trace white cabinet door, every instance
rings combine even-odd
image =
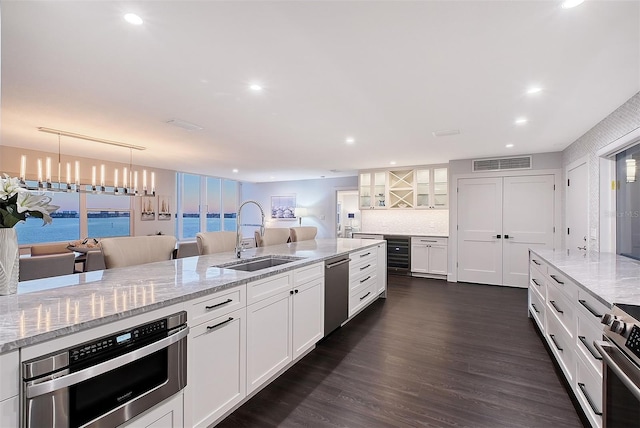
[[[293,315],[292,319],[293,323],[292,329],[293,333],[293,359],[295,359],[313,346],[324,337],[324,279],[321,278],[299,286],[294,289],[293,300]]]
[[[528,287],[529,259],[528,249],[553,248],[554,206],[554,175],[537,175],[532,176],[504,177],[503,191],[504,195],[503,202],[503,273],[502,284],[524,288]]]
[[[378,244],[377,261],[377,277],[378,295],[386,292],[387,284],[387,274],[386,259],[387,255],[386,244]],[[386,297],[386,293],[385,295],[382,297]]]
[[[428,249],[428,272],[433,274],[447,275],[447,246],[443,245],[438,245],[432,244]]]
[[[122,427],[141,428],[180,428],[184,427],[184,394],[180,392],[137,417],[120,426]]]
[[[247,307],[247,395],[252,392],[292,361],[291,329],[292,323],[292,303],[291,294],[294,290],[289,290],[260,301]]]
[[[0,401],[0,427],[19,427],[19,401],[18,396],[16,396],[5,400]]]
[[[192,392],[192,414],[193,426],[208,426],[243,399],[246,395],[246,307],[204,323],[192,328],[192,338],[189,351],[190,361],[190,369],[189,387]]]
[[[419,273],[428,273],[429,269],[429,247],[425,244],[412,244],[411,249],[411,271]]]
[[[458,271],[458,281],[502,285],[502,240],[496,237],[502,234],[502,178],[480,178],[478,179],[458,179]]]

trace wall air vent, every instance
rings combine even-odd
[[[473,172],[498,171],[504,170],[525,169],[531,169],[531,156],[522,156],[518,157],[473,160],[473,166],[472,168]]]

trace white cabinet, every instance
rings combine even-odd
[[[386,240],[385,242],[377,246],[377,283],[378,289],[377,294],[382,296],[386,298],[387,278],[386,256],[387,258]]]
[[[448,208],[448,171],[447,167],[422,168],[415,170],[416,184],[416,198],[415,207],[425,209],[444,209]]]
[[[191,426],[198,427],[205,427],[212,423],[242,400],[246,395],[246,307],[211,319],[191,329],[189,356],[190,360],[189,369],[189,381],[191,409]]]
[[[430,275],[440,277],[447,275],[447,263],[448,239],[439,237],[411,237],[411,270],[412,274],[423,274],[417,276],[426,276]]]
[[[139,416],[125,423],[122,427],[141,428],[181,428],[185,426],[183,416],[183,401],[184,397],[182,391],[150,409]],[[3,427],[6,425],[0,425]]]
[[[308,268],[304,268],[294,272],[295,284],[294,293],[292,297],[293,303],[293,325],[292,330],[293,338],[292,342],[293,348],[293,360],[302,355],[324,337],[324,267],[321,263]]]
[[[376,299],[379,294],[378,269],[378,258],[380,247],[374,247],[359,251],[350,254],[349,281],[349,310],[348,315],[351,317],[367,306],[372,301]]]
[[[13,397],[5,400],[0,401],[0,427],[19,427],[19,399],[17,395]]]
[[[363,172],[359,174],[359,203],[360,209],[386,209],[386,195],[387,191],[386,184],[386,171],[371,171],[367,172]]]

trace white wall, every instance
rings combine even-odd
[[[332,178],[282,182],[256,183],[242,183],[240,192],[242,201],[249,200],[254,200],[260,203],[264,209],[267,217],[267,227],[293,227],[298,226],[298,221],[284,220],[270,221],[271,196],[296,195],[296,206],[307,208],[307,213],[302,222],[302,226],[316,226],[318,230],[317,238],[331,238],[336,236],[336,214],[337,210],[336,197],[337,190],[357,190],[358,177],[344,177],[342,178]],[[243,207],[242,224],[251,223],[257,224],[261,221],[258,210],[249,206]],[[243,236],[252,238],[255,227],[244,227]]]

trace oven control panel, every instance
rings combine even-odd
[[[136,327],[130,330],[123,331],[116,334],[107,336],[81,345],[73,348],[69,350],[69,359],[70,363],[76,363],[96,356],[102,353],[109,352],[124,345],[133,344],[137,341],[144,342],[147,337],[153,336],[167,331],[167,319],[162,319]]]
[[[637,325],[633,325],[626,342],[624,345],[638,357],[640,357],[640,329]]]

